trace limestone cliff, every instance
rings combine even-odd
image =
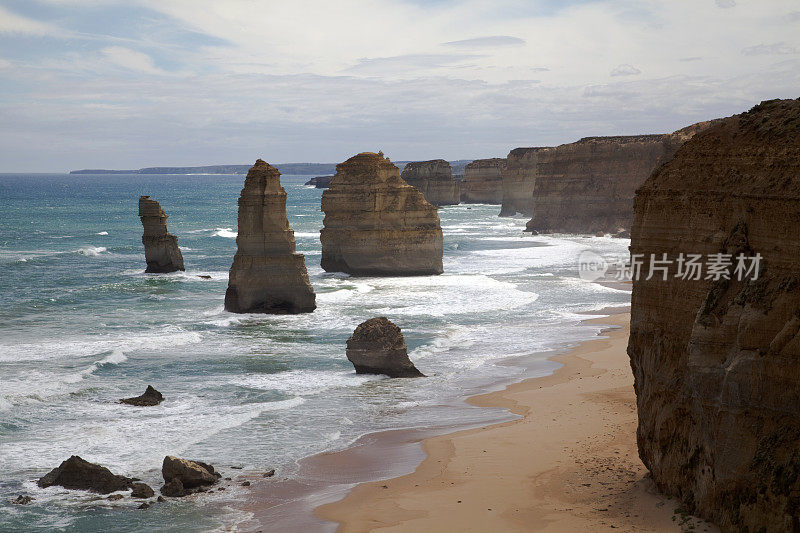
[[[536,180],[536,171],[539,154],[549,149],[545,147],[533,147],[531,148],[518,148],[511,150],[506,159],[506,166],[502,171],[502,204],[499,216],[513,216],[518,213],[531,216],[533,212],[533,193]]]
[[[404,168],[401,175],[402,179],[422,192],[426,200],[433,205],[437,206],[450,205],[457,205],[460,201],[460,191],[459,184],[453,179],[452,170],[449,162],[441,159],[408,163]]]
[[[680,147],[672,160],[653,173],[636,195],[631,252],[676,260],[682,254],[733,254],[734,269],[726,269],[732,279],[707,279],[707,269],[698,280],[674,278],[678,266],[673,264],[667,282],[658,274],[651,280],[634,280],[629,354],[634,375],[639,416],[638,441],[641,457],[660,489],[679,498],[686,509],[719,523],[723,531],[779,532],[800,531],[800,263],[800,100],[765,101],[746,113],[721,120]],[[758,280],[751,273],[740,280],[735,268],[737,255],[763,256]]]
[[[177,237],[168,232],[166,224],[167,217],[159,203],[148,196],[140,196],[139,201],[139,216],[144,229],[142,239],[145,250],[145,257],[147,265],[146,273],[166,273],[185,270],[182,254],[177,243]]]
[[[464,178],[461,182],[461,202],[468,203],[502,204],[503,195],[502,178],[502,172],[506,165],[506,158],[478,159],[466,165]]]
[[[312,312],[315,308],[315,294],[310,284],[303,255],[296,253],[294,233],[289,226],[286,211],[286,193],[280,183],[280,172],[259,158],[248,173],[239,200],[237,251],[230,271],[228,288],[225,297],[225,309],[232,312],[243,313],[247,312],[280,314]]]
[[[381,154],[361,153],[338,165],[336,174],[322,197],[322,209],[325,213],[321,236],[322,254],[321,267],[327,271],[338,271],[362,275],[425,275],[442,273],[443,237],[436,208],[426,201],[422,193],[402,180],[397,168]]]

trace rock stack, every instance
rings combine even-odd
[[[628,351],[635,379],[639,422],[637,435],[640,455],[660,490],[680,498],[684,509],[719,523],[723,531],[797,531],[800,509],[800,281],[800,99],[763,102],[746,113],[723,119],[684,144],[670,162],[656,170],[636,194],[631,254],[643,254],[643,274],[648,272],[650,254],[673,261],[666,281],[659,271],[650,281],[643,276],[633,282],[631,329]],[[701,275],[679,276],[677,260],[700,253]]]
[[[325,213],[324,226],[321,232],[322,257],[321,266],[325,271],[336,271],[359,275],[391,276],[396,275],[429,275],[442,273],[443,237],[436,208],[426,201],[422,193],[402,180],[396,166],[381,154],[361,153],[338,165],[336,174],[322,197],[322,209]]]
[[[289,226],[286,211],[286,193],[280,183],[280,172],[259,158],[248,173],[239,200],[237,251],[230,271],[228,288],[225,297],[225,310],[238,313],[266,313],[279,314],[312,312],[315,308],[315,294],[310,284],[303,255],[296,253],[294,234]]]
[[[359,325],[347,342],[346,354],[358,374],[383,374],[392,377],[423,377],[423,375],[408,358],[406,344],[400,328],[383,316],[367,320]]]
[[[140,196],[139,201],[139,214],[144,230],[142,240],[145,250],[145,257],[147,265],[146,273],[166,273],[185,270],[182,254],[177,243],[177,237],[168,233],[166,223],[167,217],[159,203],[148,196]]]
[[[408,163],[404,168],[401,175],[402,179],[422,192],[426,200],[433,205],[438,206],[460,204],[460,190],[459,183],[454,180],[450,163],[444,160],[438,159],[426,161]]]
[[[545,147],[533,147],[529,148],[518,148],[511,150],[506,159],[506,165],[502,172],[502,203],[500,217],[509,217],[519,213],[529,216],[533,215],[533,193],[536,180],[536,171],[539,153],[549,149]]]
[[[506,165],[506,158],[478,159],[466,165],[464,178],[461,182],[461,202],[465,203],[502,204],[503,197],[502,178],[502,172]]]

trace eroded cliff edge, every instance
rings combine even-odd
[[[766,101],[747,112],[718,122],[683,145],[670,162],[656,170],[636,194],[631,254],[666,254],[674,261],[682,254],[732,254],[734,266],[727,271],[732,279],[679,279],[673,263],[667,280],[640,278],[633,283],[631,332],[628,350],[635,379],[639,423],[637,435],[640,455],[660,489],[681,499],[686,509],[717,522],[724,531],[800,531],[800,233],[800,100]],[[762,256],[758,280],[746,275],[742,281],[734,270],[737,256]]]
[[[238,313],[267,313],[278,314],[311,312],[316,308],[315,295],[308,278],[304,255],[296,253],[294,233],[289,226],[286,210],[286,193],[280,182],[280,172],[259,158],[248,173],[239,200],[237,249],[229,276],[229,284],[225,297],[225,310]]]
[[[441,159],[415,162],[410,162],[404,167],[401,175],[402,179],[422,192],[426,200],[433,205],[437,206],[450,205],[457,205],[460,201],[460,184],[454,180],[450,163]]]
[[[148,196],[140,196],[138,204],[139,216],[143,226],[143,233],[142,240],[145,250],[145,257],[147,265],[145,273],[167,273],[185,270],[182,254],[177,243],[177,237],[168,232],[166,223],[167,217],[159,203]]]
[[[337,271],[360,275],[425,275],[442,273],[443,240],[439,217],[434,206],[427,202],[421,192],[401,179],[398,168],[380,154],[366,152],[357,155],[338,165],[336,174],[322,197],[322,209],[325,215],[320,237],[322,248],[321,267],[328,272]]]

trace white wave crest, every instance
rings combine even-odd
[[[212,235],[213,236],[228,238],[237,238],[238,233],[232,230],[232,228],[216,228]]]

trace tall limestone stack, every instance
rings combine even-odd
[[[167,273],[185,270],[182,254],[177,243],[177,236],[168,233],[166,223],[167,217],[159,203],[148,196],[140,196],[139,201],[139,216],[144,229],[142,239],[145,250],[145,256],[147,267],[145,273]]]
[[[639,422],[637,435],[640,455],[660,489],[681,499],[685,509],[719,523],[723,531],[798,532],[800,523],[800,231],[800,100],[775,100],[762,103],[745,113],[724,119],[685,143],[670,162],[657,170],[636,193],[631,253],[645,255],[644,273],[648,272],[649,254],[675,261],[683,254],[703,254],[701,279],[676,279],[677,265],[673,263],[667,282],[659,272],[649,281],[642,277],[633,283],[631,329],[628,351],[635,379]],[[762,255],[758,279],[744,269],[741,281],[736,270],[739,254],[746,258]],[[728,254],[715,263],[733,262],[729,280],[714,275],[707,254]],[[746,270],[756,265],[751,261],[741,262]]]
[[[533,194],[536,178],[537,161],[540,153],[550,149],[546,147],[533,147],[529,148],[518,148],[511,150],[506,159],[506,166],[502,171],[502,203],[500,217],[509,217],[519,213],[529,216],[533,214]]]
[[[238,313],[254,313],[289,314],[312,312],[315,308],[315,294],[309,282],[304,255],[296,253],[294,233],[289,226],[286,211],[286,193],[280,183],[280,172],[259,158],[247,174],[239,201],[237,251],[230,271],[228,288],[225,297],[225,310]]]
[[[436,208],[426,201],[422,193],[401,179],[398,169],[384,155],[366,152],[357,155],[338,165],[336,174],[322,197],[322,209],[325,213],[324,226],[321,232],[322,257],[321,266],[326,271],[337,271],[360,275],[390,276],[395,275],[426,275],[442,273],[443,237]]]
[[[502,204],[503,195],[502,180],[502,172],[506,165],[506,158],[478,159],[466,165],[464,178],[461,182],[461,202],[468,203]]]
[[[459,183],[454,180],[449,162],[441,159],[408,163],[404,168],[401,175],[402,179],[422,192],[426,200],[435,206],[456,205],[460,203],[460,190]]]

